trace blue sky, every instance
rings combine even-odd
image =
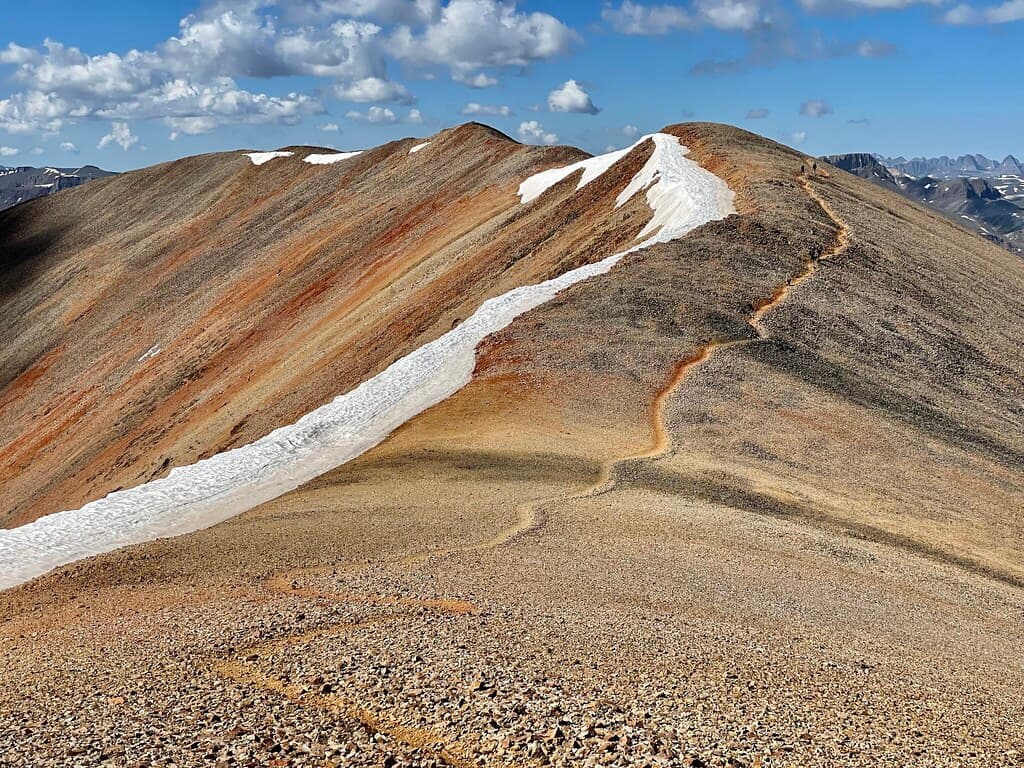
[[[872,151],[893,155],[984,153],[990,156],[1024,155],[1024,0],[701,0],[678,2],[495,0],[170,0],[146,3],[118,0],[36,0],[6,12],[0,35],[0,164],[100,165],[117,171],[207,151],[308,144],[354,150],[404,136],[426,136],[443,127],[477,118],[525,141],[575,144],[595,153],[630,143],[632,136],[690,119],[731,122],[813,153]]]

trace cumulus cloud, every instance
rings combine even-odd
[[[547,100],[548,108],[554,112],[564,112],[581,113],[594,115],[600,111],[594,104],[591,98],[576,80],[568,80],[560,87],[550,93]]]
[[[388,108],[377,106],[372,106],[365,113],[353,110],[346,113],[346,117],[351,120],[369,123],[379,125],[385,125],[398,123],[399,119],[395,112]]]
[[[491,116],[495,116],[508,117],[514,115],[514,111],[509,106],[503,105],[483,105],[475,102],[471,102],[460,108],[460,113],[464,115]]]
[[[809,100],[802,103],[800,109],[800,115],[805,116],[819,118],[833,113],[833,109],[831,105],[822,100]]]
[[[800,5],[807,11],[816,12],[834,11],[847,9],[876,10],[890,10],[901,9],[916,5],[942,5],[946,0],[799,0]]]
[[[67,141],[60,143],[59,148],[62,152],[73,154],[78,154],[79,151],[77,146],[72,142]]]
[[[521,122],[517,132],[519,137],[523,142],[539,144],[552,145],[558,143],[558,136],[554,133],[545,131],[541,123],[535,120]]]
[[[685,30],[696,30],[707,26],[726,31],[742,31],[751,30],[761,22],[762,10],[759,0],[697,0],[687,7],[671,4],[646,5],[628,0],[624,0],[618,7],[606,6],[602,11],[602,19],[617,32],[630,35],[657,36]]]
[[[139,138],[132,133],[128,124],[124,122],[113,122],[111,131],[101,138],[97,146],[99,149],[103,149],[112,144],[117,144],[126,152],[139,143]]]
[[[397,63],[424,80],[443,69],[468,87],[481,88],[497,84],[496,74],[506,69],[519,72],[534,63],[568,52],[580,41],[579,35],[552,14],[519,10],[515,0],[207,0],[197,12],[182,18],[174,35],[148,49],[92,54],[50,39],[35,49],[11,43],[0,51],[0,63],[12,67],[11,79],[22,89],[0,100],[0,129],[13,133],[57,134],[66,124],[86,119],[118,120],[152,119],[167,122],[175,133],[196,133],[238,123],[293,123],[325,111],[320,96],[312,94],[271,95],[239,86],[240,80],[310,77],[329,81],[318,92],[356,103],[415,103],[407,87],[389,77],[389,66]]]
[[[336,85],[333,92],[339,100],[359,102],[387,102],[412,103],[414,100],[409,93],[406,87],[398,83],[378,77],[367,77],[346,85]]]
[[[768,109],[762,108],[755,108],[749,110],[746,114],[745,119],[749,120],[764,119],[768,117],[770,113]]]
[[[340,126],[336,123],[330,122],[320,126],[320,130],[326,132],[340,132]]]
[[[414,108],[410,110],[407,118],[407,122],[414,124],[423,124],[425,121],[423,115],[419,109]]]
[[[26,93],[16,93],[5,99],[0,99],[0,127],[10,133],[17,134],[40,133],[44,135],[57,134],[63,126],[67,117],[81,113],[81,109],[73,106],[66,100],[58,97],[51,93],[45,93],[38,91],[30,91]]]
[[[407,26],[398,28],[390,37],[387,48],[396,58],[414,65],[434,64],[449,67],[455,79],[464,82],[486,68],[524,68],[535,62],[567,53],[580,41],[579,34],[548,13],[518,11],[514,2],[500,2],[496,0],[451,0],[441,10],[439,17],[418,33]]]
[[[942,18],[945,23],[955,25],[1001,24],[1024,20],[1024,0],[1009,0],[998,5],[983,7],[977,7],[966,4],[959,4],[945,13]]]
[[[5,157],[10,157],[14,156],[18,154],[20,150],[16,148],[8,146],[0,146],[0,156]]]
[[[475,89],[481,89],[491,87],[498,84],[500,80],[482,72],[470,75],[455,72],[452,76],[454,80]]]
[[[628,138],[632,138],[638,135],[639,131],[638,127],[632,124],[628,124],[622,128],[622,134]]]
[[[795,144],[801,144],[805,142],[808,136],[807,132],[803,131],[796,131],[791,133],[789,139]]]

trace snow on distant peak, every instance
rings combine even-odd
[[[409,154],[414,154],[424,149],[432,143],[428,141],[414,146],[410,149]]]
[[[350,152],[345,152],[325,154],[310,154],[304,158],[304,162],[314,165],[327,165],[336,163],[362,154],[362,151],[352,151]]]
[[[276,158],[283,157],[291,157],[295,153],[288,151],[268,151],[266,152],[260,152],[246,153],[246,155],[252,161],[253,165],[258,166],[262,165]]]
[[[636,148],[648,142],[653,144],[651,155],[645,165],[618,196],[615,207],[623,205],[644,189],[653,216],[637,237],[643,241],[629,250],[637,250],[659,242],[666,242],[679,238],[700,225],[735,213],[734,194],[721,179],[686,157],[689,151],[676,136],[658,133],[644,136],[629,148],[593,157],[564,167],[541,172],[525,180],[519,187],[521,202],[525,204],[534,201],[554,185],[581,169],[583,173],[577,186],[577,191],[599,177]]]

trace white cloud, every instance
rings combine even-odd
[[[480,89],[491,87],[498,84],[499,80],[482,72],[471,75],[454,73],[452,77],[456,81],[464,84],[471,88]]]
[[[451,0],[442,9],[439,17],[418,34],[403,26],[389,37],[388,51],[397,58],[414,65],[438,64],[448,67],[457,81],[466,81],[485,68],[524,68],[537,61],[549,59],[568,52],[580,41],[578,34],[552,15],[539,12],[518,12],[514,3],[495,0]]]
[[[800,114],[804,116],[819,118],[833,113],[833,109],[831,105],[824,101],[820,100],[810,100],[802,103],[800,109]]]
[[[46,136],[58,133],[64,124],[65,118],[75,112],[70,103],[52,94],[35,91],[24,93],[16,93],[5,99],[0,99],[0,127],[10,133],[15,134],[41,133]]]
[[[582,113],[594,115],[600,111],[593,103],[591,98],[576,80],[568,80],[559,88],[554,90],[549,94],[547,102],[550,110],[556,112],[565,112]]]
[[[63,152],[74,154],[78,154],[79,151],[77,147],[74,143],[66,141],[59,144],[59,149]]]
[[[630,124],[628,124],[622,128],[622,134],[628,138],[633,138],[639,134],[639,130],[637,126]]]
[[[679,6],[669,5],[647,6],[625,0],[618,8],[607,6],[601,12],[602,19],[618,32],[630,35],[661,35],[680,30],[696,29],[698,25],[696,19],[688,12]]]
[[[14,67],[10,78],[23,89],[0,100],[0,129],[13,133],[56,134],[67,124],[85,119],[185,121],[172,129],[176,133],[196,132],[231,124],[293,123],[325,111],[319,96],[307,94],[270,95],[238,86],[239,79],[266,79],[304,76],[331,81],[320,90],[346,101],[375,104],[416,102],[407,87],[389,78],[389,63],[398,63],[421,79],[429,79],[442,67],[467,86],[480,88],[497,84],[500,70],[523,71],[528,65],[568,52],[580,39],[577,33],[549,13],[520,11],[513,0],[227,0],[209,0],[179,22],[177,33],[147,50],[91,54],[50,39],[37,49],[11,44],[0,51],[0,62]]]
[[[808,135],[806,131],[795,131],[790,134],[790,140],[795,144],[801,144],[806,141]]]
[[[320,130],[326,132],[340,132],[340,126],[336,123],[330,122],[320,126]]]
[[[414,101],[404,85],[378,77],[367,77],[349,84],[335,86],[334,93],[338,99],[348,101],[364,103],[369,102],[397,102],[407,104]]]
[[[996,6],[977,7],[966,4],[960,4],[951,9],[942,17],[946,24],[959,25],[1000,24],[1024,20],[1024,0],[1009,0]]]
[[[407,122],[414,124],[423,124],[425,121],[420,110],[413,107],[409,112],[407,119]]]
[[[527,143],[532,143],[550,145],[558,143],[558,136],[553,133],[545,131],[541,123],[535,120],[521,122],[517,132],[520,139]]]
[[[759,0],[697,0],[688,8],[673,4],[646,5],[628,0],[624,0],[618,7],[608,5],[601,12],[602,19],[616,31],[624,34],[652,36],[669,34],[673,32],[698,29],[709,26],[717,29],[729,31],[749,31],[759,24],[762,18],[762,9]]]
[[[165,124],[172,128],[172,132],[170,136],[171,140],[175,140],[180,134],[191,135],[200,135],[210,133],[216,129],[220,124],[219,120],[213,117],[170,117],[164,119]]]
[[[0,156],[5,157],[10,157],[14,156],[18,154],[20,150],[16,148],[8,146],[0,146]]]
[[[801,6],[806,10],[814,12],[850,9],[881,10],[903,9],[915,5],[942,5],[947,0],[799,0]]]
[[[509,106],[501,105],[484,105],[474,102],[470,102],[461,108],[460,113],[464,115],[498,116],[507,117],[514,115],[514,111]]]
[[[364,113],[357,111],[350,111],[346,113],[346,117],[352,120],[381,125],[394,124],[400,121],[397,115],[389,108],[377,106],[372,106]]]
[[[768,109],[760,108],[755,108],[749,110],[746,114],[745,119],[749,120],[764,119],[768,117],[770,113]]]
[[[139,142],[138,136],[133,135],[127,123],[123,122],[113,122],[111,132],[102,137],[97,146],[99,149],[103,149],[112,144],[118,144],[124,151],[128,151]]]
[[[30,154],[34,156],[38,156],[42,155],[46,151],[41,147],[37,146],[30,149]]]

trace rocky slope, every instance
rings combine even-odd
[[[525,315],[478,346],[472,382],[354,461],[219,526],[89,559],[0,595],[0,759],[10,765],[902,765],[1014,764],[1020,761],[1024,638],[1024,354],[1024,267],[1021,260],[903,197],[819,164],[760,137],[722,126],[699,124],[666,128],[735,191],[738,214],[640,251]],[[392,347],[435,337],[488,294],[621,250],[652,216],[642,196],[617,209],[614,202],[650,157],[650,144],[639,146],[581,190],[574,175],[526,205],[515,194],[523,178],[582,158],[576,150],[527,148],[471,125],[438,136],[413,156],[411,139],[320,170],[302,167],[305,149],[256,167],[237,154],[191,159],[22,206],[0,220],[19,240],[18,258],[6,260],[3,301],[31,316],[11,338],[26,346],[32,324],[50,329],[51,341],[6,368],[13,428],[36,454],[8,480],[19,493],[8,519],[28,519],[75,493],[81,499],[118,480],[112,475],[90,486],[75,470],[93,442],[124,460],[125,479],[163,439],[129,439],[122,423],[91,439],[71,415],[101,430],[115,412],[155,428],[178,412],[199,452],[234,443],[220,398],[253,417],[246,440],[295,413],[273,405],[292,392],[296,411],[342,391],[384,364]],[[91,214],[119,203],[125,178],[141,215],[115,250],[113,224],[64,235],[57,212]],[[46,302],[89,258],[96,294],[84,293],[84,315]],[[191,190],[166,211],[139,195],[167,178]],[[177,323],[181,330],[148,359],[166,366],[146,379],[133,364]],[[177,373],[204,350],[208,325],[224,357]],[[331,281],[351,261],[373,275],[360,304],[353,274]],[[300,303],[317,275],[330,301]],[[425,265],[413,279],[402,257],[409,252]],[[209,407],[191,406],[201,393],[222,388]],[[408,210],[424,212],[407,240]],[[397,321],[413,302],[421,322]],[[56,483],[30,469],[46,461]],[[360,314],[333,320],[347,301]]]

